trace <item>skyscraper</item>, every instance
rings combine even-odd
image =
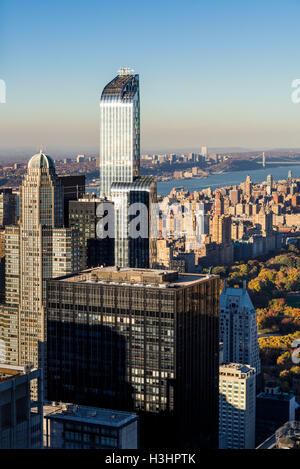
[[[81,269],[103,265],[108,266],[114,264],[114,239],[111,237],[105,237],[101,238],[97,236],[97,225],[103,216],[99,214],[101,204],[112,207],[111,212],[113,213],[113,204],[98,198],[93,194],[86,194],[78,200],[69,200],[69,226],[80,229],[79,230],[81,242],[80,243],[80,261]]]
[[[9,225],[15,225],[17,222],[17,195],[13,193],[11,188],[0,188],[0,302],[4,302],[5,298],[5,228]]]
[[[141,416],[141,435],[144,446],[153,444],[176,445],[176,439],[183,446],[197,447],[204,446],[213,447],[217,445],[218,422],[218,380],[219,358],[218,311],[219,303],[219,278],[214,275],[179,274],[174,271],[108,267],[92,269],[79,274],[47,281],[47,304],[48,396],[49,400],[71,402],[139,412]],[[168,421],[168,432],[165,426]]]
[[[140,111],[139,88],[139,76],[128,68],[120,68],[118,76],[105,86],[102,93],[100,103],[100,197],[110,198],[111,194],[111,184],[114,182],[133,182],[134,178],[139,176],[140,172]]]
[[[39,362],[39,344],[43,345],[45,336],[44,313],[44,302],[46,291],[46,278],[52,278],[52,228],[63,228],[63,187],[56,174],[54,164],[51,158],[41,152],[32,157],[28,164],[28,170],[23,180],[20,190],[20,296],[19,304],[20,310],[20,333],[19,364],[26,364],[30,362],[37,366]]]
[[[24,177],[20,190],[20,219],[18,225],[7,227],[5,243],[6,249],[6,270],[5,303],[0,309],[0,315],[3,319],[0,330],[1,337],[5,345],[5,362],[11,364],[25,365],[31,363],[36,367],[44,367],[44,345],[46,336],[45,319],[46,279],[78,271],[79,261],[79,231],[69,228],[63,228],[63,185],[56,174],[53,160],[41,152],[30,159],[27,173]]]
[[[220,365],[219,390],[220,388],[219,417],[219,449],[254,449],[255,445],[255,406],[256,402],[255,381],[256,374],[254,368],[243,364],[233,363]]]
[[[257,330],[257,321],[256,312],[246,288],[245,282],[242,288],[228,288],[225,281],[220,300],[220,339],[223,343],[223,351],[224,363],[228,363],[232,362],[246,364],[256,369],[256,374],[260,375],[261,369]]]
[[[4,188],[0,190],[0,227],[2,228],[8,225],[16,224],[17,220],[17,196],[13,193],[11,188]]]
[[[144,178],[140,177],[140,117],[139,78],[130,68],[121,68],[117,77],[105,86],[101,96],[100,107],[100,197],[114,201],[115,213],[114,211],[115,264],[124,267],[133,267],[148,268],[154,262],[156,253],[155,240],[151,239],[150,216],[152,203],[156,201],[156,184],[154,179],[150,177]],[[129,229],[133,216],[132,209],[136,203],[140,204],[140,211],[144,212],[140,218],[140,236],[134,237]]]
[[[249,197],[253,194],[252,193],[253,185],[252,180],[250,175],[247,175],[245,183],[245,195]]]
[[[85,175],[64,175],[59,177],[64,189],[64,226],[67,227],[69,226],[69,205],[70,201],[75,201],[79,199],[84,196],[85,192]]]
[[[156,181],[151,177],[137,177],[133,183],[113,183],[111,190],[113,203],[114,201],[115,227],[115,264],[124,267],[150,268],[156,260],[156,239],[151,236],[151,205],[156,202]]]

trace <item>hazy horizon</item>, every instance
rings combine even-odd
[[[57,147],[35,146],[36,147],[30,146],[21,148],[9,147],[4,147],[0,145],[0,162],[11,161],[25,161],[42,149],[45,153],[50,155],[55,159],[59,159],[76,157],[79,154],[85,154],[89,156],[98,156],[99,152],[98,148],[66,147],[61,146]],[[254,148],[232,147],[212,147],[207,149],[209,153],[242,153],[266,151],[283,152],[289,151],[300,152],[300,148],[266,148],[260,147]],[[180,148],[142,149],[140,154],[163,154],[167,153],[186,154],[192,152],[200,152],[201,148],[193,148]]]

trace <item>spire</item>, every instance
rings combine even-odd
[[[122,76],[126,75],[130,75],[134,74],[134,70],[133,70],[129,67],[121,67],[118,72],[118,75]]]

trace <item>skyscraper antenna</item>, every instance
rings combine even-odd
[[[134,70],[129,67],[121,67],[118,72],[119,75],[122,76],[126,75],[130,75],[134,74]]]

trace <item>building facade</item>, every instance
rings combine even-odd
[[[23,367],[4,365],[0,364],[0,449],[39,449],[43,447],[43,380],[41,370],[34,369],[31,367]],[[38,390],[38,397],[37,401],[32,401],[30,393],[30,386],[33,381],[35,382]]]
[[[63,228],[63,188],[61,182],[57,176],[52,159],[41,152],[30,159],[27,172],[20,187],[20,217],[18,225],[11,225],[5,229],[5,303],[0,306],[0,314],[3,320],[0,326],[0,338],[5,347],[5,362],[14,365],[25,365],[31,362],[35,367],[43,369],[45,365],[45,342],[46,338],[45,317],[46,279],[79,271],[79,236],[76,230]]]
[[[296,405],[295,396],[291,393],[286,393],[280,392],[280,389],[274,385],[266,385],[264,392],[259,393],[256,398],[256,446],[261,444],[272,435],[274,434],[279,427],[289,421],[295,421],[295,411]]]
[[[85,193],[85,175],[66,175],[62,176],[58,176],[61,182],[64,190],[64,226],[67,227],[69,226],[69,202],[77,200],[83,197]]]
[[[256,396],[255,369],[246,365],[234,363],[220,365],[219,390],[219,449],[255,449],[255,398]]]
[[[0,191],[0,227],[3,228],[8,225],[13,225],[17,223],[17,196],[13,193],[11,188],[2,188]]]
[[[154,179],[150,177],[144,178],[140,177],[140,115],[139,76],[127,68],[121,68],[117,77],[105,86],[101,96],[100,109],[100,197],[114,202],[115,209],[114,232],[115,245],[114,250],[114,264],[123,267],[136,267],[147,268],[152,265],[155,255],[155,238],[150,237],[150,218],[151,204],[156,201],[156,184]],[[140,232],[146,231],[147,235],[133,237],[130,231],[130,223],[132,219],[132,211],[137,203],[143,204],[148,212],[140,217]]]
[[[81,240],[80,247],[81,269],[103,265],[108,266],[114,264],[114,237],[109,236],[99,237],[98,228],[98,224],[105,215],[105,208],[109,203],[109,202],[99,198],[92,194],[84,194],[86,195],[78,200],[69,202],[69,227],[78,228]],[[113,219],[114,213],[114,207],[112,202],[110,204],[110,211]],[[101,204],[105,205],[101,211]]]
[[[156,181],[151,177],[138,177],[131,183],[113,183],[111,187],[111,197],[114,204],[114,211],[115,215],[114,224],[115,235],[114,264],[123,267],[150,268],[155,262],[156,256],[156,239],[152,234],[151,230],[152,218],[151,208],[152,204],[156,202]]]
[[[127,68],[121,68],[118,75],[109,83],[105,87],[102,93],[100,103],[100,197],[111,199],[111,184],[114,182],[133,182],[134,178],[140,175],[140,110],[139,87],[139,76],[131,70]]]
[[[141,420],[143,445],[150,444],[151,439],[162,438],[165,443],[175,445],[176,441],[183,445],[217,447],[218,409],[218,386],[219,336],[218,332],[219,280],[218,276],[183,275],[170,271],[108,267],[86,271],[79,275],[50,280],[48,284],[48,399],[119,409],[129,411],[138,411],[142,416]],[[151,424],[145,425],[151,417],[155,417],[155,432]],[[145,439],[147,428],[151,431]]]
[[[230,288],[226,286],[226,282],[224,282],[224,287],[221,294],[220,301],[220,339],[223,343],[223,351],[224,363],[228,363],[232,362],[245,364],[255,368],[258,377],[261,372],[261,366],[259,354],[259,350],[257,328],[257,318],[255,309],[247,291],[245,282],[242,288]]]
[[[60,404],[58,405],[44,407],[45,421],[45,447],[53,449],[104,449],[108,450],[119,449],[138,449],[139,420],[137,414],[93,407],[73,405]]]

